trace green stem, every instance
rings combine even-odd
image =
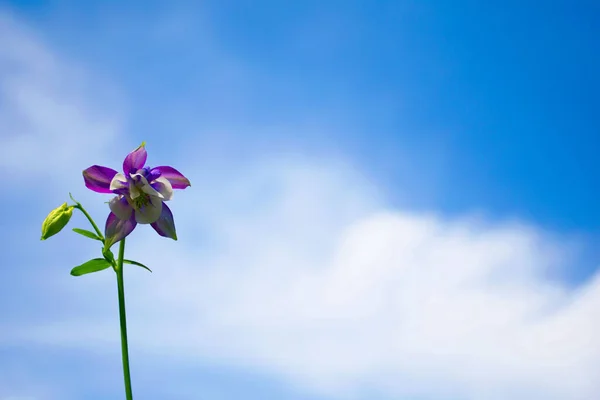
[[[126,394],[126,400],[132,400],[132,394],[130,374],[128,350],[125,303],[123,271],[123,265],[125,245],[125,239],[121,239],[116,269],[118,288],[119,306],[121,341],[122,355],[123,370]]]
[[[103,240],[104,240],[104,238],[101,232],[98,227],[89,214],[83,207],[80,203],[77,203],[74,207],[81,211],[84,214],[91,224],[96,232],[97,235]]]

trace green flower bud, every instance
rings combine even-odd
[[[50,237],[60,232],[68,223],[71,218],[73,211],[74,206],[67,206],[66,202],[59,207],[51,211],[44,221],[42,225],[42,233],[41,240],[45,240]]]

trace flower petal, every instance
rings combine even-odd
[[[127,174],[134,173],[138,170],[144,167],[147,157],[147,153],[145,149],[145,141],[139,147],[128,154],[125,159],[123,163],[123,171]]]
[[[151,168],[147,168],[145,175],[145,176],[149,182],[153,182],[154,181],[161,176],[160,171]]]
[[[177,240],[176,230],[175,228],[173,216],[171,211],[167,205],[163,203],[161,215],[157,221],[151,224],[151,225],[158,234],[162,236]]]
[[[159,197],[157,198],[163,199],[163,195],[157,191],[150,185],[145,177],[142,174],[136,173],[134,174],[130,174],[131,179],[129,184],[129,188],[130,198],[134,199],[140,196],[142,192],[147,194],[150,196]]]
[[[99,193],[111,193],[110,185],[114,177],[118,172],[114,170],[103,166],[94,165],[83,171],[83,175],[86,187],[90,188],[89,189]]]
[[[115,243],[121,240],[127,236],[133,231],[137,224],[133,214],[132,214],[130,218],[126,220],[120,220],[115,214],[111,212],[108,217],[106,222],[105,229],[105,248],[108,249]]]
[[[138,209],[135,209],[135,219],[138,223],[143,224],[148,224],[153,223],[158,220],[161,214],[162,210],[163,204],[162,200],[157,197],[150,196],[150,203]]]
[[[173,189],[184,189],[189,186],[191,186],[190,182],[185,176],[175,169],[169,166],[159,166],[150,170],[150,175],[153,176],[157,175],[166,178],[171,184]]]
[[[125,175],[121,173],[116,173],[118,174],[115,174],[110,183],[109,187],[111,191],[119,191],[123,189],[127,189],[128,187],[127,179],[126,179]]]
[[[158,192],[162,197],[164,202],[172,199],[173,193],[173,189],[171,183],[164,177],[160,177],[151,182],[150,186]]]
[[[126,220],[130,218],[133,211],[132,207],[124,196],[115,196],[109,203],[109,207],[114,214],[121,220]]]

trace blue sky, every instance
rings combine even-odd
[[[173,205],[180,241],[170,243],[142,227],[134,232],[128,252],[153,268],[155,274],[127,273],[135,393],[143,399],[422,399],[427,400],[531,398],[590,399],[600,392],[594,373],[600,363],[600,324],[591,320],[600,306],[600,250],[600,179],[595,154],[600,147],[597,94],[600,90],[598,29],[599,6],[592,1],[538,3],[454,1],[208,2],[0,2],[0,164],[16,181],[16,195],[3,200],[12,213],[4,219],[14,230],[1,234],[6,267],[0,274],[0,399],[117,399],[121,389],[114,277],[107,272],[75,279],[67,275],[71,267],[97,255],[95,247],[67,233],[40,244],[39,226],[46,213],[73,193],[103,221],[106,197],[85,191],[79,171],[94,163],[117,167],[127,152],[146,140],[151,164],[173,164],[191,179],[193,187],[177,194]]]

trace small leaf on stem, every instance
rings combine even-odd
[[[76,267],[71,270],[71,275],[75,276],[79,276],[103,270],[112,266],[111,263],[104,259],[100,258],[96,258],[88,261],[85,263]]]
[[[86,237],[100,241],[102,241],[102,240],[99,236],[94,233],[90,231],[78,228],[73,228],[73,231]]]
[[[70,197],[72,201],[76,203],[76,205],[80,205],[80,203],[74,199],[71,193],[69,191],[69,197]]]
[[[143,268],[149,271],[150,272],[152,272],[151,269],[144,265],[138,262],[130,260],[124,259],[123,262],[129,264],[135,265]]]

